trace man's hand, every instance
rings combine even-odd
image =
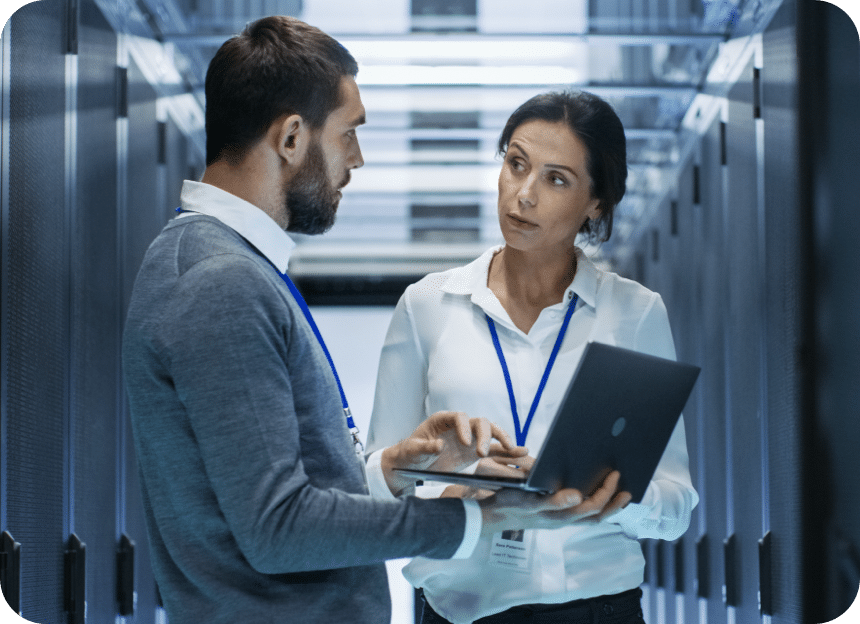
[[[459,471],[482,458],[495,458],[510,459],[526,456],[527,448],[513,446],[509,436],[501,429],[484,418],[469,419],[467,415],[461,412],[440,411],[432,415],[419,426],[410,437],[382,451],[381,466],[390,489],[395,495],[413,484],[412,480],[393,472],[393,468],[404,468],[450,472]]]
[[[517,458],[493,456],[479,460],[474,474],[481,475],[514,477],[523,479],[527,477],[536,459],[528,454]],[[496,489],[485,489],[463,485],[455,484],[447,487],[442,493],[440,497],[445,498],[453,498],[481,500],[495,494]]]
[[[482,534],[486,536],[505,530],[527,529],[534,528],[552,529],[559,528],[578,522],[595,522],[605,519],[618,511],[630,502],[632,496],[627,492],[617,492],[619,473],[615,471],[608,475],[601,486],[593,495],[586,499],[576,489],[567,489],[561,490],[552,495],[545,496],[508,488],[501,489],[491,496],[479,500],[483,518]]]

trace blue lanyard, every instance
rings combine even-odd
[[[328,361],[338,387],[341,398],[344,414],[351,433],[356,451],[359,455],[363,454],[363,445],[358,436],[359,430],[355,424],[351,414],[345,394],[334,363],[321,334],[313,318],[310,310],[305,300],[295,285],[287,274],[278,272],[279,275],[286,284],[303,313]]]
[[[503,352],[493,320],[485,313],[486,318],[497,355],[501,365],[507,388],[514,422],[517,445],[524,446],[529,428],[559,350],[573,312],[578,300],[578,295],[575,294],[569,304],[555,343],[526,420],[524,427],[521,429],[510,375]]]
[[[320,332],[313,318],[310,310],[305,300],[295,285],[286,273],[282,273],[273,265],[278,274],[286,284],[303,313],[328,361],[338,387],[347,424],[352,434],[353,440],[356,447],[356,451],[363,453],[363,446],[358,436],[359,430],[355,424],[348,405],[347,399],[333,361]],[[183,209],[180,207],[176,209],[177,213],[183,212]]]
[[[343,389],[332,358],[325,344],[322,336],[313,318],[310,310],[305,300],[295,285],[287,274],[278,272],[279,274],[288,287],[302,311],[327,359],[337,384],[348,426],[353,429],[355,425],[350,412],[344,390]]]

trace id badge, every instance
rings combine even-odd
[[[515,572],[524,573],[529,573],[531,569],[534,545],[535,532],[520,529],[500,532],[493,535],[489,558],[489,566],[508,569]]]

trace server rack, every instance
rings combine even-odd
[[[6,600],[27,620],[38,622],[155,622],[159,617],[157,591],[150,566],[141,496],[121,374],[121,332],[132,285],[145,250],[170,216],[167,166],[173,169],[170,192],[178,195],[176,177],[187,173],[191,156],[187,138],[158,106],[158,94],[131,57],[123,33],[117,33],[94,1],[43,0],[23,6],[10,20],[3,34],[2,221],[0,284],[2,291],[2,442],[0,446],[0,524],[5,532],[2,583]]]
[[[669,311],[679,358],[702,366],[701,378],[685,411],[692,475],[702,497],[687,534],[674,544],[645,542],[647,611],[654,622],[823,622],[839,616],[855,599],[860,581],[857,527],[856,460],[847,449],[858,441],[856,390],[846,382],[857,374],[856,289],[843,288],[858,262],[847,242],[857,232],[858,86],[857,32],[844,14],[827,3],[783,2],[765,29],[728,42],[684,124],[693,131],[691,145],[678,166],[673,190],[641,224],[638,241],[623,271],[662,293]]]

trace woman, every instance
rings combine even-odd
[[[373,415],[368,438],[368,451],[374,453],[404,438],[429,414],[446,408],[489,419],[531,449],[540,449],[551,420],[588,340],[608,343],[667,358],[676,357],[666,311],[660,296],[635,282],[598,269],[574,243],[578,234],[598,241],[610,238],[614,209],[626,190],[626,145],[622,124],[608,103],[589,93],[546,93],[530,99],[511,115],[499,140],[499,153],[504,156],[499,182],[498,214],[505,245],[489,250],[466,267],[430,275],[408,288],[395,309],[381,358]],[[423,623],[518,622],[528,613],[545,613],[546,622],[588,621],[641,622],[640,602],[644,563],[639,538],[675,539],[684,533],[698,499],[690,480],[683,422],[681,418],[642,501],[598,521],[582,521],[558,530],[527,530],[520,536],[509,531],[481,541],[469,559],[440,561],[416,558],[404,568],[405,577],[425,594]],[[423,486],[418,495],[465,495],[458,486]],[[498,565],[498,548],[518,548],[519,566]],[[541,395],[538,390],[557,342],[559,350]],[[507,389],[502,362],[507,367],[512,393]]]

